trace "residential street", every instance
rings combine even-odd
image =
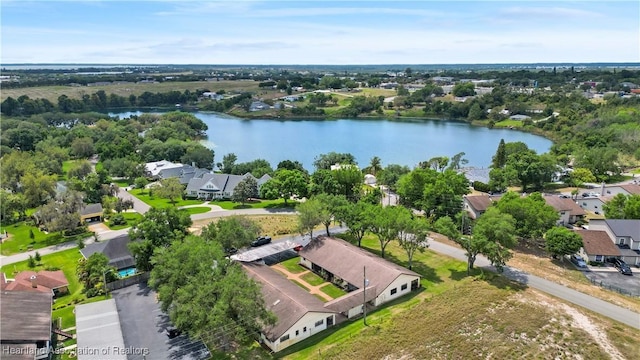
[[[600,314],[640,330],[640,314],[555,283],[510,267],[505,267],[504,276],[549,294],[583,307]],[[293,209],[242,209],[240,210],[222,210],[192,215],[192,220],[200,220],[227,216],[242,215],[296,214]],[[465,250],[431,240],[429,244],[429,249],[442,254],[461,260],[466,262]],[[29,255],[35,255],[35,251],[0,257],[0,265],[7,265],[28,259]],[[36,250],[43,256],[49,254],[73,248],[77,246],[74,241]],[[100,232],[99,239],[105,241],[129,232],[129,228],[113,231]],[[292,235],[275,240],[277,241],[292,240],[304,245],[310,241],[308,236]],[[495,270],[484,256],[478,256],[475,265],[495,272]],[[332,233],[347,231],[345,227],[330,227]],[[93,243],[94,238],[85,238],[85,244]],[[324,230],[317,233],[323,234]]]
[[[576,291],[555,283],[510,267],[505,267],[504,275],[509,278],[541,291],[585,308],[640,330],[640,314],[580,292]],[[429,249],[442,254],[450,256],[454,258],[466,261],[465,250],[435,241],[429,241]],[[479,255],[474,266],[496,271],[485,257]]]
[[[133,209],[137,212],[141,214],[145,214],[150,208],[150,206],[128,192],[124,189],[119,187],[118,192],[118,197],[123,199],[124,200],[132,200],[134,205]]]

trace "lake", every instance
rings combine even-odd
[[[216,162],[220,162],[225,154],[234,153],[238,156],[238,162],[245,162],[260,158],[265,159],[275,168],[280,161],[288,159],[300,161],[306,169],[312,170],[314,158],[318,155],[333,151],[353,154],[361,167],[367,166],[373,156],[378,156],[382,161],[383,166],[390,164],[398,164],[413,167],[418,163],[437,156],[452,156],[460,152],[466,152],[465,158],[469,160],[468,166],[488,167],[501,139],[507,142],[522,141],[538,153],[547,152],[553,142],[543,137],[514,130],[479,127],[462,122],[435,120],[395,121],[377,119],[373,120],[351,119],[327,120],[305,120],[241,119],[217,113],[203,112],[197,112],[193,114],[208,125],[208,140],[203,143],[215,151]],[[123,118],[143,112],[109,113],[109,115]]]

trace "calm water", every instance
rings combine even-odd
[[[238,156],[238,162],[245,162],[260,158],[266,159],[275,168],[280,161],[287,159],[300,161],[310,171],[315,156],[330,152],[347,152],[353,154],[361,167],[367,166],[374,155],[380,157],[384,166],[394,163],[414,167],[419,161],[424,161],[436,156],[452,156],[459,152],[465,152],[470,166],[488,167],[502,137],[507,142],[521,141],[539,153],[547,152],[552,144],[548,139],[539,136],[512,130],[475,127],[465,123],[430,120],[422,120],[411,122],[343,119],[339,120],[270,120],[262,119],[244,120],[215,113],[195,112],[196,116],[208,125],[208,140],[204,144],[215,150],[216,162],[220,162],[225,154],[234,153]],[[123,118],[140,112],[110,113]]]

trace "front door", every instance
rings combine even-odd
[[[334,324],[334,320],[333,316],[330,316],[326,318],[326,321],[327,327],[332,326]]]

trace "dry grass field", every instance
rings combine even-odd
[[[515,249],[513,258],[508,261],[508,265],[540,277],[588,294],[590,295],[640,313],[640,299],[627,296],[603,288],[593,284],[578,270],[568,261],[553,260],[541,251],[535,251],[531,249]],[[447,239],[441,235],[435,234],[432,238],[437,241],[458,247],[456,243]]]
[[[4,101],[8,97],[18,98],[23,95],[26,95],[33,99],[40,98],[45,98],[51,101],[55,104],[59,96],[64,94],[71,98],[75,98],[80,99],[83,95],[95,93],[100,90],[104,90],[108,94],[113,93],[118,95],[127,97],[132,94],[137,96],[147,91],[155,93],[159,92],[163,93],[175,90],[182,92],[186,90],[194,91],[206,89],[210,91],[225,90],[226,92],[245,91],[259,91],[258,82],[254,81],[196,81],[192,82],[173,82],[151,83],[131,83],[89,87],[85,86],[80,87],[64,86],[45,86],[10,89],[2,89],[0,96],[0,101]]]

